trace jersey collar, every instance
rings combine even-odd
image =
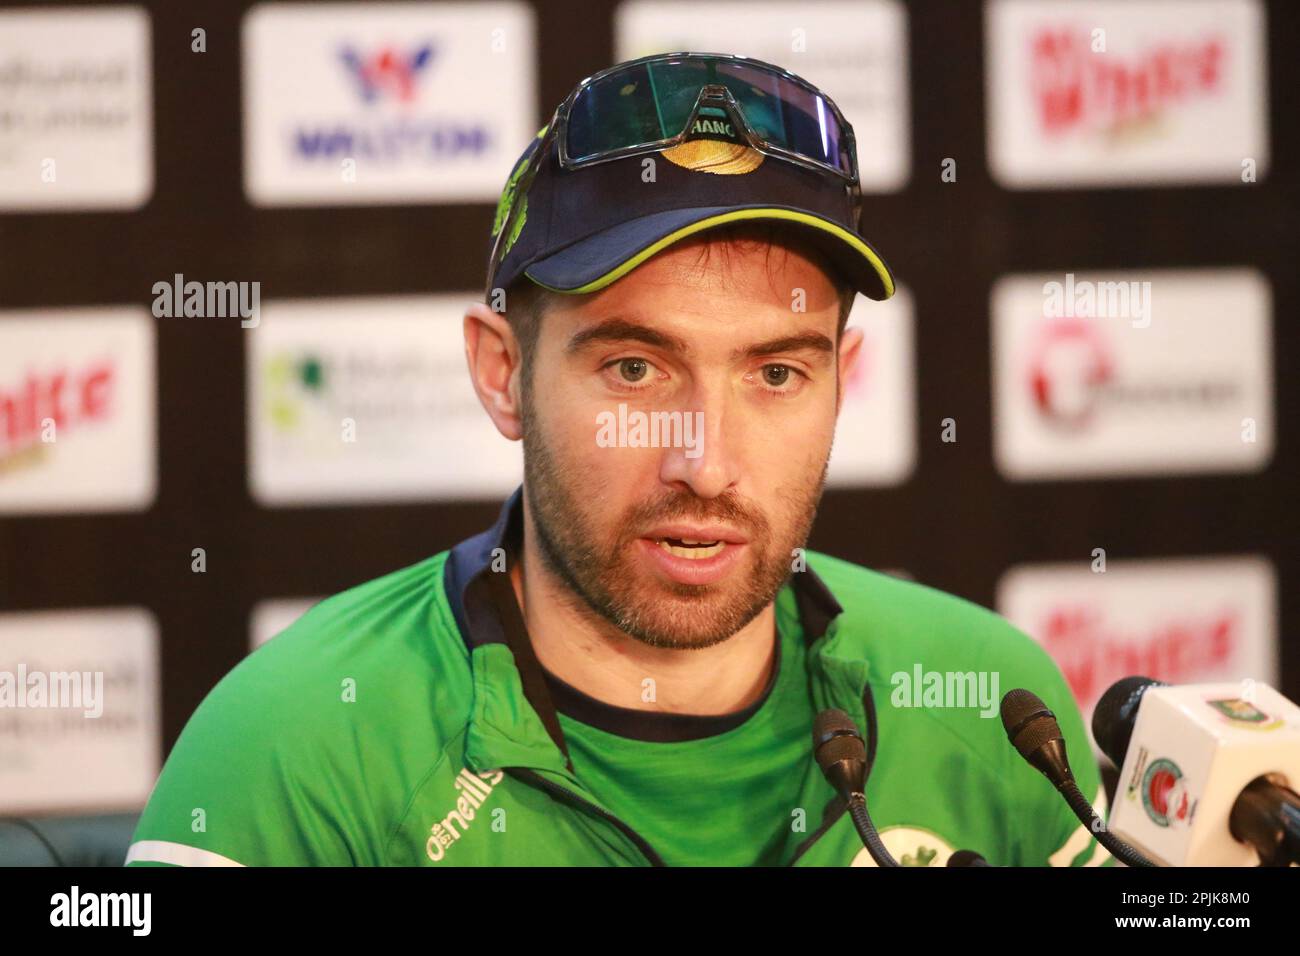
[[[534,653],[505,568],[508,556],[522,546],[523,516],[523,490],[522,485],[505,501],[493,526],[453,547],[444,566],[443,581],[449,605],[473,663],[475,695],[465,757],[481,771],[516,764],[572,774],[567,748],[543,670]],[[784,627],[798,627],[809,647],[825,635],[843,609],[824,582],[805,564],[777,594],[777,611]],[[519,704],[520,694],[528,702],[555,748],[550,748]]]

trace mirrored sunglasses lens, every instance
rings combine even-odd
[[[800,155],[827,164],[851,176],[852,161],[847,152],[840,123],[825,98],[788,79],[748,65],[727,63],[719,67],[719,73],[756,131],[770,141]]]
[[[723,84],[732,94],[750,125],[765,139],[792,152],[852,175],[853,166],[838,119],[823,97],[782,76],[754,66],[704,58],[674,58],[622,69],[587,86],[576,96],[568,121],[567,150],[574,161],[676,136],[683,129],[705,83]]]

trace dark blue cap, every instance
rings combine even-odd
[[[487,289],[505,288],[523,276],[557,293],[574,294],[598,292],[661,250],[692,234],[745,219],[782,222],[812,247],[822,252],[857,290],[871,299],[884,300],[894,293],[894,282],[885,262],[859,233],[844,181],[757,151],[742,143],[710,138],[695,139],[662,151],[565,170],[559,164],[554,137],[525,196],[514,197],[516,182],[544,138],[544,127],[516,162],[499,203],[492,238],[498,232],[516,200],[522,205],[507,237],[505,254],[494,276],[488,276]]]

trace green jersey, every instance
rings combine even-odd
[[[176,742],[142,816],[126,861],[133,865],[641,865],[683,864],[873,865],[843,805],[812,759],[811,718],[824,708],[839,708],[853,717],[868,742],[867,802],[885,845],[904,865],[943,865],[955,849],[974,849],[994,865],[1104,865],[1113,862],[1045,779],[1010,748],[996,713],[1001,694],[1017,686],[1032,689],[1053,709],[1070,746],[1079,787],[1100,805],[1102,792],[1079,711],[1057,667],[1038,645],[998,616],[965,600],[813,552],[776,595],[780,658],[767,692],[753,709],[720,718],[681,718],[665,738],[663,714],[641,715],[639,740],[581,710],[581,697],[544,671],[531,649],[501,556],[519,543],[522,508],[517,490],[492,529],[422,562],[327,599],[235,667],[202,702]]]
[[[599,801],[620,817],[630,821],[668,865],[781,865],[794,856],[805,828],[794,825],[805,816],[799,804],[810,747],[810,732],[815,715],[807,683],[803,640],[777,629],[775,666],[761,699],[738,713],[717,717],[692,717],[624,709],[593,700],[552,677],[548,679],[576,775]],[[709,820],[707,827],[694,825],[698,820]]]

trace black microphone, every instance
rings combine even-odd
[[[1118,859],[1132,867],[1148,867],[1156,865],[1126,843],[1113,836],[1077,785],[1069,765],[1064,739],[1055,716],[1042,700],[1028,690],[1014,689],[1005,695],[1001,704],[1001,718],[1010,742],[1025,760],[1041,772],[1063,796],[1080,821],[1094,833],[1101,844]]]
[[[949,858],[946,867],[989,867],[990,865],[983,856],[973,850],[958,849]]]
[[[1091,721],[1093,736],[1099,748],[1117,768],[1122,768],[1135,725],[1138,711],[1144,694],[1150,687],[1169,686],[1163,682],[1140,676],[1130,676],[1115,682],[1101,697],[1096,704]]]
[[[831,708],[821,711],[814,720],[813,735],[814,756],[826,779],[845,802],[860,838],[876,864],[881,867],[898,867],[898,863],[884,846],[868,814],[864,792],[866,771],[866,745],[851,717],[841,710]]]

